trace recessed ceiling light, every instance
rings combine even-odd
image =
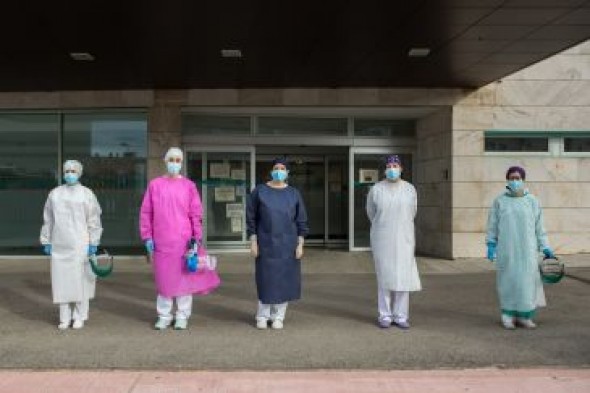
[[[222,49],[221,52],[221,56],[224,58],[242,58],[242,53],[240,49]]]
[[[408,56],[411,57],[424,57],[428,56],[430,52],[430,48],[411,48],[408,53]]]
[[[87,52],[71,52],[70,55],[71,58],[76,61],[94,61],[95,57],[91,54]]]

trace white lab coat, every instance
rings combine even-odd
[[[413,185],[405,181],[391,182],[384,180],[375,185],[370,191],[367,198],[366,210],[371,223],[370,240],[378,283],[381,289],[393,291],[417,291],[422,290],[415,257],[415,238],[414,221],[417,210],[417,194]]]
[[[103,231],[100,218],[101,209],[93,192],[79,183],[73,186],[65,185],[57,187],[51,191],[45,205],[43,217],[44,221],[41,231],[40,240],[42,244],[51,244],[52,248],[51,263],[51,275],[53,302],[58,303],[81,302],[94,298],[96,278],[89,265],[87,253],[89,244],[98,245]]]

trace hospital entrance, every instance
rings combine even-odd
[[[207,247],[213,250],[243,250],[249,245],[246,230],[246,207],[247,195],[253,187],[270,180],[271,162],[274,157],[285,156],[289,162],[289,172],[288,183],[298,189],[305,201],[310,231],[305,243],[310,246],[334,249],[364,250],[369,248],[369,233],[370,225],[365,212],[366,197],[372,185],[383,177],[383,157],[387,154],[399,154],[405,164],[404,178],[412,182],[412,151],[387,148],[356,148],[349,146],[312,146],[262,145],[258,146],[214,146],[208,147],[186,146],[186,175],[197,184],[204,208],[203,225],[204,231],[203,238]]]

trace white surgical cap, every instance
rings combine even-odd
[[[164,160],[167,161],[172,157],[179,158],[183,161],[184,161],[183,154],[182,150],[180,148],[176,147],[171,147],[167,152],[165,156]]]
[[[77,172],[79,176],[82,176],[83,171],[83,167],[82,165],[79,161],[75,160],[68,160],[63,164],[63,168],[64,172],[67,170],[73,170]]]

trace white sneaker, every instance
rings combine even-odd
[[[187,329],[188,320],[186,319],[177,319],[175,320],[174,329],[177,330],[183,330]]]
[[[514,318],[510,316],[504,315],[502,315],[501,319],[503,327],[510,330],[515,329]]]
[[[167,328],[171,323],[171,321],[162,318],[158,318],[157,322],[155,323],[154,328],[157,330],[163,330]]]
[[[257,329],[267,329],[268,327],[268,320],[264,318],[257,318],[256,321],[256,325]]]
[[[83,328],[84,324],[84,321],[82,320],[75,320],[72,325],[73,329],[79,329]]]
[[[283,329],[283,321],[278,319],[273,321],[271,326],[273,330],[274,329],[278,330]]]
[[[58,329],[61,330],[66,330],[70,327],[70,323],[68,322],[62,322],[58,325]]]
[[[534,329],[538,326],[532,321],[532,319],[517,318],[517,323],[521,326],[528,329]]]

